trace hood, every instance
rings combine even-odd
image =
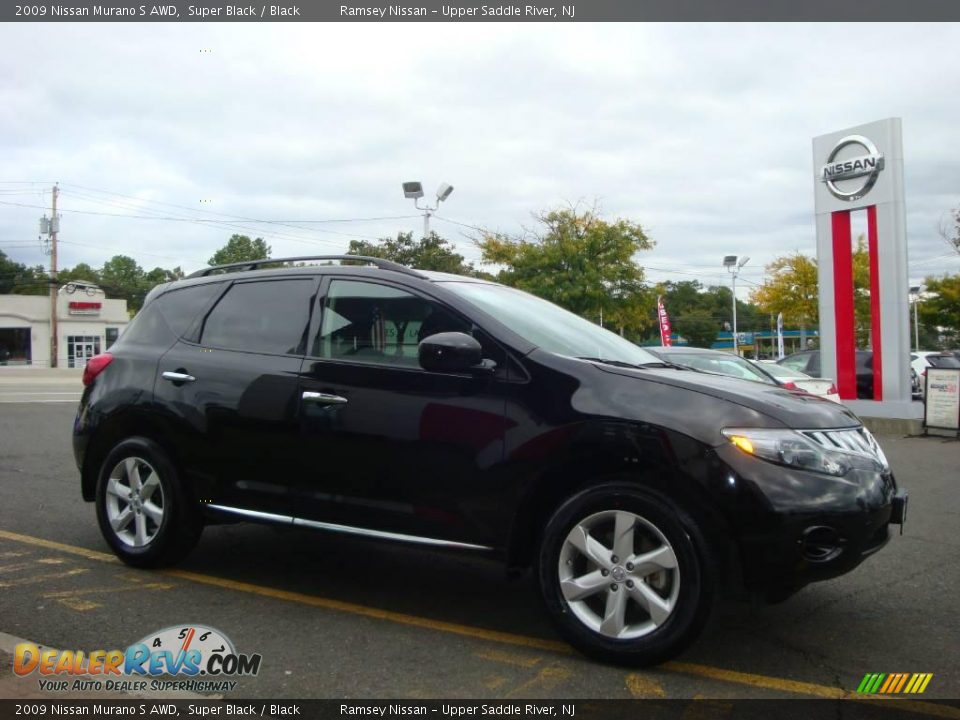
[[[775,385],[738,379],[726,376],[667,368],[632,369],[600,364],[595,367],[603,372],[643,382],[652,382],[709,396],[738,405],[768,417],[786,427],[794,429],[823,429],[861,426],[861,422],[854,413],[844,406],[820,397],[797,391],[787,390]],[[722,411],[717,413],[717,422],[722,422]]]

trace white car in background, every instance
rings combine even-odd
[[[750,361],[760,366],[764,371],[773,376],[776,381],[782,386],[791,389],[798,389],[824,398],[839,403],[840,399],[837,387],[831,379],[825,378],[815,378],[797,370],[771,362]]]
[[[960,368],[960,360],[951,351],[913,351],[911,356],[912,381],[915,385],[915,394],[922,398],[925,393],[925,381],[927,369],[931,367],[940,368]]]

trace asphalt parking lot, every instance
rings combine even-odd
[[[559,640],[543,616],[530,578],[508,582],[498,566],[475,558],[293,530],[250,525],[209,527],[196,551],[179,567],[157,572],[136,571],[116,562],[99,534],[92,505],[82,502],[69,442],[75,402],[53,402],[45,392],[68,392],[70,384],[0,384],[0,630],[8,636],[0,645],[0,697],[37,696],[36,676],[19,680],[10,674],[10,635],[58,648],[93,650],[124,647],[155,630],[187,623],[203,623],[225,632],[240,651],[263,654],[260,676],[241,680],[236,697],[469,698],[700,698],[845,697],[868,672],[931,672],[934,676],[921,700],[960,697],[960,621],[958,615],[960,527],[960,442],[931,438],[880,438],[900,481],[912,494],[907,532],[849,576],[811,586],[779,606],[727,602],[717,608],[703,636],[681,658],[657,669],[638,671],[601,665],[578,656]],[[960,718],[960,711],[918,702],[918,712]]]

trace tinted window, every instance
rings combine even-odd
[[[927,360],[931,367],[936,368],[960,368],[960,360],[951,355],[941,355],[937,356],[928,356]]]
[[[470,332],[470,325],[434,302],[393,287],[374,283],[342,280],[333,280],[330,285],[324,304],[320,330],[312,346],[312,353],[319,357],[418,367],[418,344],[424,338],[440,332]]]
[[[208,283],[167,292],[159,298],[155,302],[168,325],[177,337],[181,337],[186,334],[195,319],[217,292],[223,288],[222,283]]]
[[[155,302],[151,302],[142,309],[133,319],[118,340],[114,347],[125,347],[129,345],[163,345],[168,348],[175,340],[168,326],[164,321]]]
[[[206,318],[202,332],[201,343],[208,346],[276,354],[303,354],[315,282],[311,279],[297,279],[242,283],[234,284],[220,300]]]

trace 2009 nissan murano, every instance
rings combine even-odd
[[[853,413],[842,406],[805,393],[674,367],[616,335],[534,296],[484,280],[410,269],[381,259],[333,256],[354,264],[295,267],[286,259],[211,268],[154,289],[118,343],[87,364],[73,441],[84,500],[94,502],[102,533],[115,553],[130,566],[150,567],[178,560],[196,544],[205,524],[239,519],[283,524],[492,555],[513,571],[533,567],[547,611],[564,637],[583,652],[602,659],[634,664],[656,663],[683,650],[701,631],[717,589],[731,584],[781,600],[807,583],[847,572],[888,541],[889,525],[903,523],[907,503],[878,444]]]

